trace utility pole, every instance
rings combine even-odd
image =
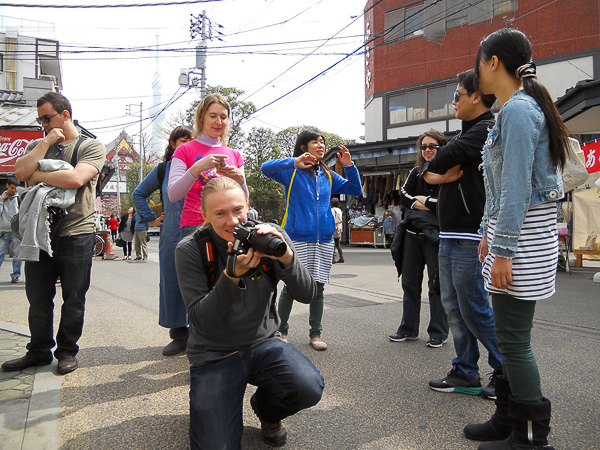
[[[115,154],[113,158],[113,166],[115,167],[117,178],[117,213],[120,218],[121,213],[121,209],[120,188],[120,166],[119,162],[118,149],[115,149]]]
[[[206,79],[207,41],[213,39],[213,24],[206,14],[206,11],[202,11],[202,13],[196,16],[192,15],[190,29],[191,38],[193,39],[199,35],[200,41],[196,48],[196,67],[191,69],[180,69],[179,85],[189,87],[198,85],[198,78],[193,75],[199,75],[200,83],[201,99],[206,95]],[[215,27],[222,28],[222,25],[215,24]],[[216,35],[222,35],[220,31],[216,31]],[[216,37],[217,40],[222,41],[219,37]]]
[[[142,113],[143,109],[142,106],[142,102],[140,102],[139,107],[139,124],[140,128],[139,139],[139,182],[141,183],[143,179],[143,174],[144,152],[143,146],[142,129],[142,118],[143,114]],[[133,116],[131,109],[132,106],[139,106],[136,104],[129,104],[127,107],[127,114]]]

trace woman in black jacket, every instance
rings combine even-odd
[[[427,346],[438,349],[446,342],[448,335],[448,321],[441,302],[438,279],[438,258],[439,228],[436,213],[438,186],[428,184],[423,178],[423,165],[434,157],[438,149],[447,143],[447,139],[443,133],[435,130],[428,130],[417,139],[417,163],[410,173],[401,190],[401,202],[404,207],[403,223],[405,230],[401,251],[402,259],[401,269],[403,296],[403,314],[401,323],[396,332],[388,337],[391,342],[401,342],[409,340],[417,340],[419,336],[420,310],[423,275],[423,270],[427,265],[428,277],[428,294],[430,306],[430,321],[427,331],[429,335]]]
[[[118,230],[120,237],[126,242],[123,248],[124,254],[124,260],[131,260],[132,248],[132,243],[134,235],[135,219],[135,207],[130,207],[127,213],[122,216],[120,221]]]

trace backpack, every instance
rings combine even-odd
[[[193,233],[193,238],[197,245],[202,258],[203,264],[207,277],[209,290],[212,290],[222,272],[218,270],[217,256],[216,256],[214,248],[215,246],[209,231],[208,228],[199,228]],[[275,284],[278,282],[275,276],[272,259],[263,257],[259,266],[265,273],[269,275]],[[256,274],[251,277],[254,279],[259,279],[262,275],[259,270]]]
[[[112,177],[115,172],[115,168],[109,166],[108,162],[105,160],[104,164],[99,172],[97,181],[96,186],[96,197],[99,197],[102,193],[102,191],[106,185]],[[81,144],[86,138],[83,134],[79,134],[79,139],[73,152],[71,164],[74,168],[77,162],[78,150]]]
[[[162,161],[157,167],[157,174],[159,182],[159,186],[161,202],[164,205],[163,195],[163,191],[162,187],[166,174],[166,165],[168,161]],[[164,210],[164,206],[163,207],[163,212]]]

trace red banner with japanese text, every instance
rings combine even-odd
[[[600,141],[596,141],[580,146],[584,153],[584,160],[585,166],[589,174],[590,173],[600,171]]]
[[[4,130],[0,130],[0,174],[10,174],[14,173],[14,166],[17,159],[24,155],[26,148],[30,141],[43,137],[43,131]]]

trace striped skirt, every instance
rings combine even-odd
[[[329,282],[329,276],[332,264],[334,248],[334,241],[312,243],[292,240],[294,247],[299,260],[303,265],[313,276],[316,281],[324,284]]]
[[[491,269],[495,256],[489,253],[485,259],[482,270],[486,289],[491,293],[498,293],[507,294],[521,300],[539,300],[547,298],[554,294],[558,258],[557,217],[557,210],[556,203],[551,202],[538,205],[529,209],[526,214],[525,220],[522,226],[515,257],[512,261],[512,281],[507,289],[499,289],[491,285]],[[490,219],[487,236],[488,244],[493,242],[496,223],[496,219]]]

